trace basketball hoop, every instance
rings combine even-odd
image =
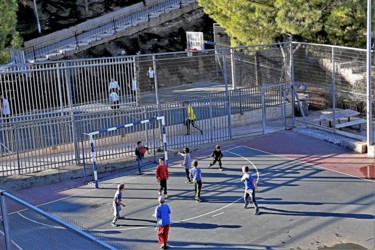
[[[197,50],[196,48],[188,48],[184,50],[186,51],[188,56],[190,57],[193,56],[193,52]]]

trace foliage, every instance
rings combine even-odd
[[[18,5],[17,0],[1,0],[0,3],[1,14],[0,17],[0,63],[3,63],[9,60],[9,52],[4,49],[12,45],[13,45],[19,48],[22,44],[22,40],[20,36],[16,30]]]
[[[205,12],[225,29],[228,34],[231,38],[232,45],[245,45],[265,43],[271,43],[277,41],[284,40],[284,36],[288,33],[293,35],[294,40],[342,45],[345,46],[364,47],[366,40],[364,34],[366,31],[366,18],[367,0],[361,0],[280,0],[198,0],[199,5],[203,7]]]

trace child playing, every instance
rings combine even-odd
[[[136,160],[137,161],[138,173],[140,175],[142,175],[141,164],[142,166],[142,159],[144,158],[144,154],[148,149],[148,147],[145,147],[143,146],[141,141],[138,141],[137,144],[137,146],[135,150]]]
[[[195,201],[196,199],[199,203],[201,201],[200,196],[202,184],[202,178],[201,169],[197,167],[198,165],[198,161],[196,160],[195,159],[192,163],[193,168],[191,169],[190,173],[190,177],[192,180],[194,184],[195,188]]]
[[[220,171],[223,171],[221,159],[222,159],[223,155],[221,151],[220,145],[216,145],[214,150],[210,156],[214,158],[213,162],[209,164],[209,168],[210,167],[216,164],[217,161],[219,163],[219,167]]]
[[[241,179],[242,183],[243,181],[245,186],[244,200],[245,204],[244,203],[244,208],[247,208],[249,202],[248,201],[249,195],[251,198],[251,200],[255,207],[256,208],[255,215],[259,215],[259,208],[256,201],[255,196],[255,191],[258,191],[257,184],[256,182],[249,171],[249,167],[247,166],[243,166],[242,169],[243,175]]]
[[[184,157],[183,163],[180,165],[185,168],[186,178],[187,176],[187,182],[185,183],[192,183],[190,177],[190,168],[191,164],[190,155],[189,151],[190,151],[188,147],[186,147],[185,149],[184,147],[184,152],[182,153],[179,152],[178,154]]]
[[[168,248],[167,244],[170,226],[171,219],[170,218],[171,210],[167,204],[165,204],[165,200],[161,195],[158,199],[159,205],[155,208],[155,212],[154,215],[157,219],[157,229],[158,243],[160,244],[160,248],[164,249]]]
[[[121,218],[120,216],[121,206],[124,207],[125,207],[125,205],[122,201],[122,193],[124,190],[124,184],[120,184],[119,186],[118,184],[117,190],[114,196],[113,202],[113,206],[114,210],[113,219],[111,224],[112,226],[116,226],[116,223],[117,219]]]
[[[164,190],[164,196],[166,199],[167,195],[167,181],[169,176],[168,175],[168,169],[166,165],[165,166],[165,161],[163,157],[162,156],[159,160],[159,164],[156,169],[156,173],[155,173],[157,181],[160,183],[159,193],[160,197],[162,194],[162,190]]]

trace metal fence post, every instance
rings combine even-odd
[[[76,45],[76,49],[80,48],[79,47],[79,45],[77,33],[75,30],[74,34]]]
[[[367,35],[366,58],[366,71],[367,79],[366,90],[367,100],[366,109],[367,117],[366,121],[367,129],[366,136],[367,134],[367,150],[369,156],[375,153],[369,148],[373,146],[373,127],[372,120],[373,116],[372,112],[373,106],[372,108],[373,103],[372,80],[372,66],[371,59],[372,51],[371,47],[372,43],[372,16],[372,0],[367,0]]]
[[[228,128],[229,138],[232,139],[232,129],[231,112],[231,101],[230,94],[228,89],[227,72],[226,61],[224,53],[222,56],[223,60],[223,75],[225,87],[226,97],[227,97],[228,109]]]
[[[115,18],[112,18],[113,27],[114,31],[115,34],[116,32],[116,27]]]
[[[19,143],[17,129],[16,124],[14,124],[14,128],[13,130],[14,132],[15,146],[17,158],[18,173],[21,175],[21,165],[20,156]]]
[[[231,66],[231,75],[232,85],[232,89],[235,90],[237,86],[236,85],[236,78],[235,61],[235,53],[234,49],[230,49]]]
[[[263,134],[266,134],[266,108],[265,97],[265,93],[264,86],[261,86],[261,95],[262,111],[262,122]]]
[[[333,132],[336,133],[336,87],[335,70],[335,60],[334,47],[332,47],[332,53],[331,51],[332,61],[332,111],[333,117],[332,124]]]
[[[286,96],[285,87],[285,83],[281,86],[280,87],[280,93],[281,109],[282,116],[283,122],[283,126],[285,130],[286,128],[286,98],[285,94]]]
[[[69,62],[65,62],[64,64],[66,80],[66,84],[67,98],[70,112],[71,122],[72,132],[72,136],[74,148],[75,161],[78,163],[80,158],[78,142],[77,138],[77,131],[78,131],[76,127],[75,118],[73,109],[73,105],[72,86],[70,72]]]
[[[155,91],[156,103],[158,108],[158,112],[160,109],[160,105],[158,89],[158,82],[157,71],[156,56],[154,55],[152,57],[153,63],[154,77]]]
[[[214,129],[213,124],[213,104],[211,96],[209,99],[209,114],[210,120],[209,118],[210,130],[210,142],[214,141],[213,140],[213,133]]]
[[[290,69],[289,67],[290,73],[290,86],[292,98],[292,106],[291,104],[292,110],[292,127],[294,127],[295,123],[295,98],[294,81],[294,69],[293,52],[293,47],[292,36],[290,36],[290,57]]]
[[[58,62],[56,66],[57,72],[57,77],[58,87],[59,95],[60,107],[62,113],[64,109],[64,107],[62,89],[61,81],[60,68],[59,64]]]
[[[240,89],[242,88],[238,89],[239,93],[239,101],[240,111],[240,115],[243,115],[244,114],[242,106],[242,89]]]
[[[5,192],[4,190],[0,190],[0,197],[2,216],[2,222],[4,230],[5,244],[6,250],[11,250],[11,240],[9,228],[9,221],[7,207],[5,197],[3,194]]]

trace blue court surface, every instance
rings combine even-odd
[[[194,200],[194,186],[185,182],[185,173],[178,161],[169,166],[168,194],[167,203],[172,211],[172,222],[169,239],[169,247],[176,249],[312,249],[344,243],[358,244],[369,249],[374,249],[374,191],[375,186],[373,182],[319,168],[319,167],[242,146],[224,149],[223,167],[225,171],[219,171],[218,166],[208,167],[210,160],[209,151],[201,153],[193,152],[192,159],[198,159],[203,177],[202,197],[203,201],[199,203]],[[154,210],[157,205],[158,191],[158,183],[155,178],[155,165],[145,167],[145,175],[138,176],[135,169],[129,169],[100,181],[100,189],[95,189],[88,185],[76,188],[74,196],[69,196],[40,206],[91,229],[92,234],[120,249],[158,249],[155,227]],[[259,177],[257,199],[260,209],[260,215],[254,215],[255,210],[252,205],[244,210],[243,203],[243,184],[240,180],[242,173],[240,168],[248,164],[254,177]],[[118,227],[111,227],[112,211],[112,200],[118,183],[125,183],[124,199],[126,206],[121,212],[127,219],[118,220]],[[27,231],[18,233],[14,241],[26,249],[30,249],[27,245],[22,246],[22,239],[28,235]],[[11,214],[11,219],[27,221],[26,211]],[[37,223],[30,219],[27,224]]]

